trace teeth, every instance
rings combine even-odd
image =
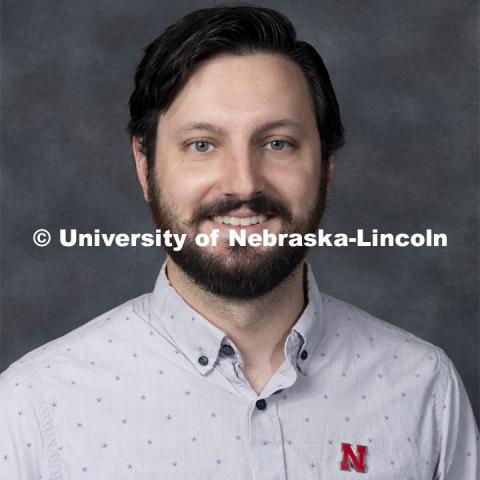
[[[218,223],[221,223],[229,225],[238,226],[247,226],[265,222],[268,218],[264,215],[260,215],[256,216],[246,217],[222,216],[217,216],[213,217],[213,220]]]

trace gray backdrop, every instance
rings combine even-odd
[[[479,313],[478,162],[478,11],[477,0],[386,1],[297,0],[293,1],[264,1],[259,4],[280,9],[294,21],[300,36],[317,46],[329,69],[338,96],[347,133],[347,145],[338,153],[333,192],[323,226],[330,232],[352,232],[357,228],[377,228],[384,232],[423,231],[427,228],[448,234],[448,248],[317,248],[309,253],[321,289],[444,348],[461,373],[478,418]],[[127,103],[142,48],[180,15],[216,2],[154,1],[3,0],[2,5],[2,149],[1,156],[2,208],[1,241],[2,265],[2,369],[30,350],[71,330],[112,307],[152,289],[164,253],[148,248],[62,248],[53,244],[41,250],[32,243],[32,233],[41,226],[55,232],[61,227],[87,232],[99,227],[104,232],[146,232],[153,228],[138,185],[125,127],[128,119]]]

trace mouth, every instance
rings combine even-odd
[[[221,216],[217,216],[209,217],[209,219],[216,223],[224,225],[230,225],[236,227],[236,226],[247,227],[253,225],[261,224],[265,223],[273,217],[275,216],[273,215],[258,214],[260,215],[243,216],[243,217],[227,215]]]

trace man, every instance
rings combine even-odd
[[[222,7],[193,12],[173,25],[148,47],[137,72],[129,126],[139,181],[158,228],[189,236],[182,250],[169,249],[153,292],[132,300],[22,358],[2,374],[0,390],[0,478],[11,479],[301,479],[338,478],[475,480],[478,476],[478,432],[464,387],[452,363],[441,349],[318,291],[312,271],[304,260],[305,248],[229,246],[228,232],[308,233],[317,230],[326,202],[335,151],[342,145],[343,131],[335,95],[321,58],[310,45],[296,40],[292,24],[276,11],[249,7]],[[201,247],[193,240],[198,233],[210,234],[218,228],[219,244]]]

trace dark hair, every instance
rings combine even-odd
[[[193,72],[194,68],[199,62],[220,54],[241,55],[260,52],[281,54],[298,64],[306,77],[314,104],[316,118],[322,144],[322,155],[325,160],[343,144],[344,133],[338,105],[329,75],[321,57],[310,44],[296,39],[296,32],[290,20],[280,13],[270,9],[250,6],[223,6],[194,11],[167,28],[164,33],[146,47],[144,56],[136,71],[135,88],[129,101],[131,118],[128,127],[129,134],[140,138],[143,152],[146,156],[150,169],[153,164],[158,116],[168,109]]]

